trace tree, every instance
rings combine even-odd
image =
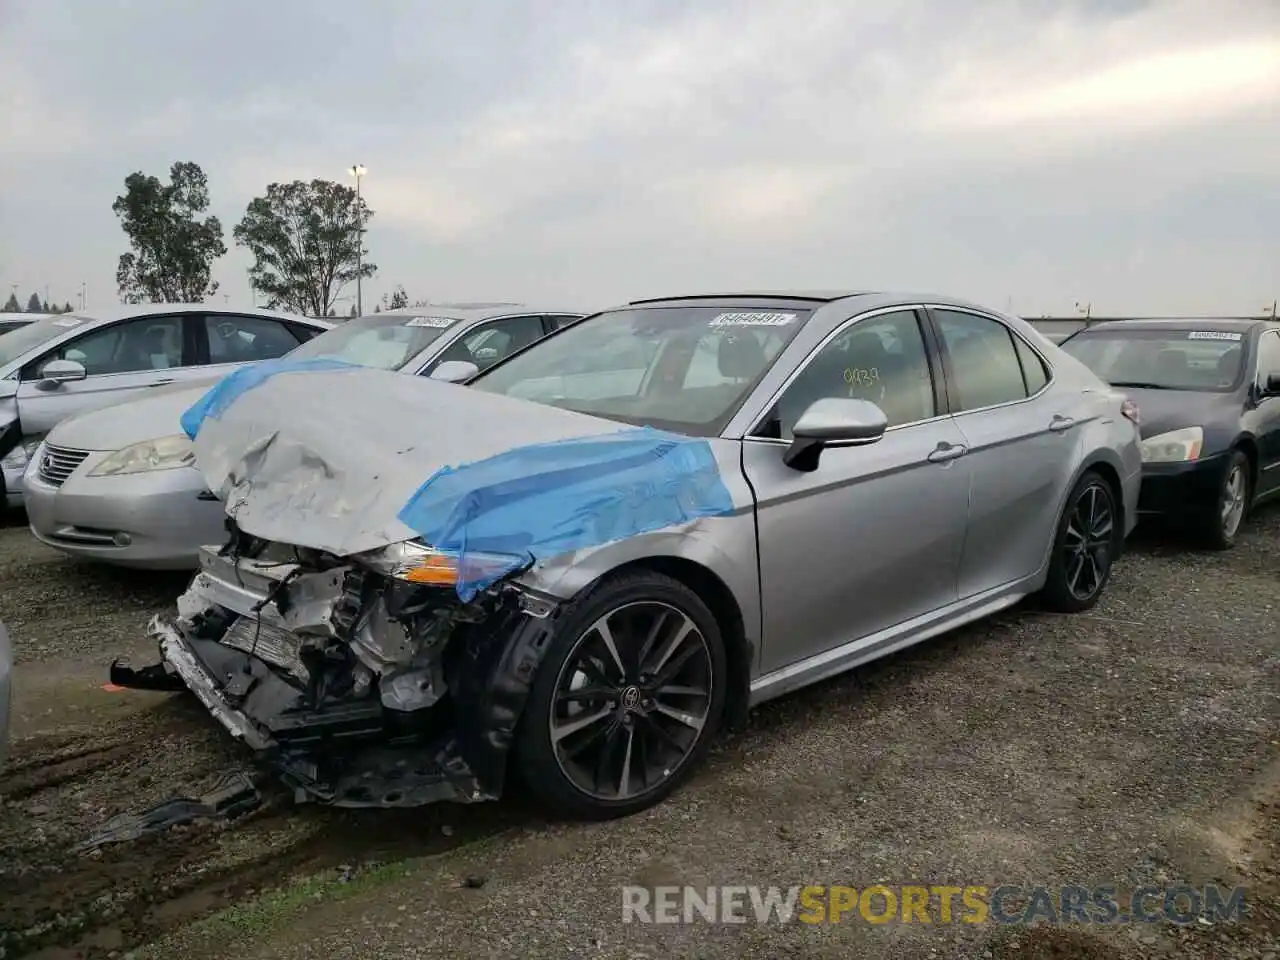
[[[264,196],[253,199],[233,233],[237,245],[247,248],[256,259],[249,273],[254,286],[268,297],[268,305],[314,316],[325,316],[343,289],[358,277],[369,278],[376,272],[376,265],[364,261],[363,231],[373,213],[351,187],[316,178],[309,182],[271,183]]]
[[[402,285],[397,285],[390,298],[390,302],[389,309],[403,309],[409,307],[409,299]]]
[[[21,308],[15,292],[11,292],[10,296],[4,305],[3,312],[10,313],[17,313],[22,312]]]
[[[348,316],[351,317],[358,317],[358,312],[357,307],[354,303],[350,309]]]
[[[45,312],[43,306],[37,293],[33,293],[27,302],[26,313],[41,313]]]
[[[213,261],[227,252],[220,220],[215,216],[200,217],[209,206],[208,180],[200,165],[190,162],[173,163],[168,186],[155,177],[136,172],[125,178],[125,193],[115,199],[112,208],[120,219],[133,251],[120,256],[117,272],[118,290],[124,302],[202,302],[217,291],[218,283],[210,280]]]
[[[66,302],[61,310],[62,313],[67,314],[71,313],[73,308],[69,302]]]

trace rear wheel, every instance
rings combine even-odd
[[[1252,468],[1249,458],[1243,451],[1236,449],[1231,453],[1220,485],[1217,498],[1213,505],[1195,520],[1196,539],[1205,547],[1215,550],[1227,550],[1234,546],[1240,528],[1247,514],[1252,490]]]
[[[534,682],[518,735],[516,757],[523,781],[548,808],[586,819],[605,819],[632,814],[660,802],[696,769],[717,729],[725,703],[727,672],[723,641],[713,615],[697,595],[682,583],[660,574],[643,570],[602,582],[567,612]]]
[[[1114,490],[1102,475],[1088,470],[1079,480],[1069,496],[1058,526],[1047,578],[1040,598],[1045,608],[1059,612],[1080,612],[1091,608],[1098,602],[1109,579],[1122,532],[1122,521]]]

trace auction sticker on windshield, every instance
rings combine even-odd
[[[734,326],[786,326],[795,321],[797,315],[793,313],[751,312],[721,313],[711,320],[709,325],[713,327]]]
[[[420,327],[443,328],[448,327],[457,322],[456,318],[437,316],[417,316],[409,320],[405,325],[409,327]]]
[[[1188,334],[1188,339],[1195,340],[1208,340],[1241,341],[1243,338],[1243,334],[1237,332],[1215,331],[1193,331]]]

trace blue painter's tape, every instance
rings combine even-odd
[[[221,379],[181,416],[181,426],[188,437],[194,440],[203,421],[210,417],[217,419],[241,395],[279,373],[315,371],[328,371],[342,369],[365,369],[359,365],[326,357],[291,360],[287,357],[261,361],[239,368]]]
[[[729,515],[734,509],[732,497],[722,478],[709,442],[644,427],[602,435],[527,446],[462,466],[441,468],[416,491],[397,517],[431,546],[458,554],[460,572],[456,592],[465,603],[489,585],[529,563],[705,517]],[[488,554],[482,562],[468,562],[477,554]],[[495,558],[510,558],[505,566]]]

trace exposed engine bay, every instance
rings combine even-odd
[[[464,603],[453,588],[457,573],[442,556],[413,543],[402,543],[365,555],[346,558],[247,536],[231,523],[232,534],[226,546],[202,548],[199,572],[178,601],[177,615],[154,617],[148,629],[160,647],[161,663],[140,670],[113,664],[112,683],[142,689],[190,689],[225,728],[254,752],[256,762],[279,775],[299,799],[350,807],[412,806],[443,800],[471,802],[499,797],[514,732],[558,612],[558,602],[503,578]]]

